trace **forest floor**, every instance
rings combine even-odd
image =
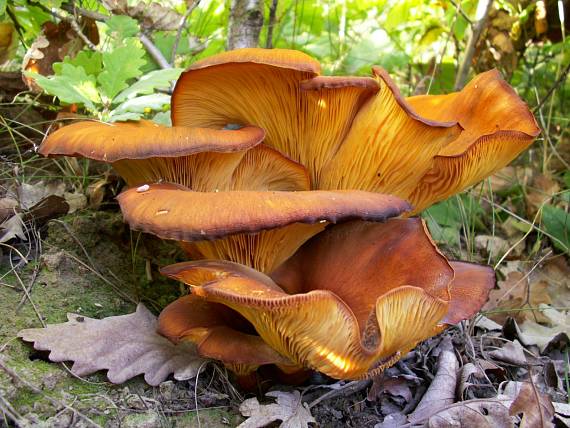
[[[108,382],[104,372],[82,378],[71,373],[69,364],[49,362],[48,355],[19,340],[18,331],[66,321],[68,312],[94,318],[131,313],[141,300],[155,314],[182,292],[177,284],[160,276],[158,267],[184,259],[177,245],[132,231],[124,224],[114,197],[122,185],[110,170],[94,164],[39,158],[34,149],[46,127],[42,124],[41,131],[15,138],[0,151],[3,160],[0,181],[0,222],[4,227],[0,248],[0,426],[86,427],[212,427],[235,426],[246,420],[239,408],[246,398],[257,396],[261,402],[272,402],[260,391],[256,394],[242,392],[227,371],[214,363],[206,364],[196,379],[184,381],[168,380],[152,388],[140,376],[118,386]],[[306,383],[295,388],[276,384],[270,390],[301,393],[297,410],[307,409],[321,427],[391,427],[407,425],[451,426],[443,424],[466,419],[474,408],[488,426],[508,426],[509,410],[517,421],[531,413],[556,415],[556,426],[570,426],[568,343],[568,319],[554,326],[548,316],[550,307],[558,308],[561,315],[570,305],[570,270],[567,257],[545,247],[531,256],[520,253],[504,262],[498,271],[500,291],[509,296],[505,305],[513,310],[507,313],[498,305],[471,321],[465,322],[420,345],[379,379],[341,383],[314,373]],[[468,255],[473,260],[484,262],[490,260],[488,245]],[[535,334],[545,337],[541,343],[532,338],[529,321],[547,330]],[[523,400],[521,391],[526,384],[532,387],[534,399]],[[446,248],[452,257],[463,251]],[[511,291],[520,284],[526,285],[514,295]],[[515,397],[524,402],[513,409]],[[539,306],[550,302],[548,309]],[[445,404],[435,403],[434,396]]]

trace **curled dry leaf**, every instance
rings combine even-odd
[[[140,374],[144,374],[145,381],[152,386],[162,383],[172,373],[177,380],[193,379],[204,360],[197,356],[194,347],[188,344],[175,345],[156,332],[157,319],[143,304],[139,304],[135,312],[127,315],[110,317],[99,320],[81,316],[76,314],[68,314],[69,321],[65,323],[49,325],[45,328],[37,328],[22,330],[17,334],[25,341],[34,342],[34,348],[38,350],[50,351],[49,359],[54,362],[73,361],[72,372],[79,376],[84,376],[100,370],[108,370],[107,377],[113,383],[121,383]]]
[[[499,399],[481,399],[456,403],[431,416],[425,426],[432,428],[470,428],[474,427],[481,428],[510,428],[515,427],[509,413],[508,409]]]
[[[6,242],[14,238],[18,238],[25,241],[27,239],[24,231],[23,214],[21,213],[17,213],[0,224],[0,243]]]
[[[249,418],[237,427],[240,428],[260,428],[278,420],[282,421],[279,428],[307,428],[309,423],[316,423],[306,404],[302,403],[300,393],[296,390],[291,393],[278,391],[267,392],[266,396],[275,397],[278,403],[265,405],[261,405],[256,397],[245,400],[239,408],[241,414]]]
[[[525,356],[524,349],[517,339],[512,342],[508,342],[500,349],[489,352],[490,356],[498,360],[517,366],[527,366],[527,360]]]
[[[522,413],[523,415],[520,428],[550,428],[555,426],[552,422],[555,410],[552,403],[548,395],[541,393],[532,383],[523,383],[516,398],[512,403],[509,410],[509,414],[513,416]]]
[[[527,320],[520,326],[521,332],[521,338],[526,345],[536,345],[543,351],[546,347],[554,338],[560,334],[565,334],[568,336],[570,333],[570,311],[561,312],[547,305],[540,305],[544,315],[548,320],[548,326],[539,324],[531,320]]]
[[[446,338],[441,346],[442,350],[438,358],[437,369],[436,375],[424,396],[413,413],[409,417],[410,422],[417,423],[427,420],[430,416],[446,406],[452,404],[455,400],[455,393],[457,382],[458,361],[454,353],[450,339]]]

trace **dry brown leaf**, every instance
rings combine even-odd
[[[476,249],[480,250],[484,255],[488,255],[493,261],[504,255],[510,248],[510,244],[505,240],[497,236],[483,235],[479,235],[475,237],[475,243]]]
[[[39,203],[43,199],[52,195],[63,197],[65,192],[65,183],[62,181],[54,181],[46,183],[42,181],[33,184],[27,183],[23,183],[17,187],[16,191],[20,206],[24,210],[28,210]]]
[[[409,417],[410,422],[415,423],[422,422],[430,418],[430,416],[437,412],[446,406],[452,404],[455,400],[455,392],[457,384],[457,380],[458,362],[454,352],[450,339],[446,338],[442,343],[441,348],[441,352],[438,358],[437,371],[434,379],[418,405],[414,411]]]
[[[15,199],[9,197],[0,198],[0,223],[17,213],[18,203]]]
[[[431,416],[425,426],[432,428],[510,428],[514,427],[512,419],[509,415],[508,407],[501,401],[497,399],[478,399],[457,403],[444,409],[437,413]]]
[[[519,310],[525,308],[536,308],[541,304],[551,304],[551,298],[548,292],[548,284],[543,281],[533,281],[531,277],[522,272],[516,271],[508,272],[506,279],[498,282],[498,289],[495,289],[490,292],[488,301],[483,308],[483,311],[488,311],[512,309],[518,309],[511,312],[506,311],[498,312],[490,312],[485,315],[491,319],[503,325],[509,315],[510,316],[521,322],[527,319],[536,319],[540,321],[545,320],[541,312],[529,310]]]
[[[143,373],[145,381],[151,385],[158,385],[173,373],[176,380],[183,380],[193,378],[205,360],[197,356],[195,348],[189,344],[175,345],[156,332],[157,319],[143,304],[139,304],[136,312],[126,315],[109,317],[99,320],[75,314],[68,314],[69,321],[65,323],[49,325],[45,328],[36,328],[23,330],[17,334],[25,341],[34,343],[34,349],[50,351],[49,359],[54,362],[73,361],[72,372],[80,377],[102,370],[108,370],[107,377],[113,383],[121,383]]]
[[[541,393],[532,383],[524,383],[520,389],[518,395],[510,406],[509,413],[512,416],[522,413],[523,415],[520,428],[550,428],[555,426],[552,422],[554,414],[554,407],[548,395]]]
[[[300,393],[296,390],[291,393],[287,392],[275,391],[268,392],[265,396],[275,397],[277,402],[273,404],[261,405],[256,398],[251,398],[246,400],[240,405],[239,409],[243,416],[249,417],[237,427],[239,428],[260,428],[278,420],[282,421],[279,428],[307,428],[309,423],[316,423],[306,404],[302,403]]]
[[[0,243],[5,243],[12,239],[17,238],[23,240],[27,240],[24,230],[23,213],[17,213],[11,217],[0,224]]]
[[[523,340],[526,345],[537,345],[542,352],[545,348],[557,335],[562,334],[570,335],[570,311],[561,312],[546,305],[541,305],[542,312],[547,319],[549,326],[539,324],[531,320],[527,320],[520,326],[521,332],[521,340]]]
[[[529,216],[534,216],[546,201],[550,200],[553,195],[560,191],[560,186],[555,180],[542,174],[539,174],[533,178],[531,185],[528,187],[528,191],[526,195],[527,211]]]
[[[512,342],[507,342],[502,348],[489,352],[489,355],[494,358],[501,361],[518,366],[527,366],[527,360],[522,345],[516,340]]]

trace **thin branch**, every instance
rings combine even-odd
[[[162,53],[150,39],[145,34],[141,33],[139,39],[145,48],[147,52],[161,68],[172,68]],[[80,8],[68,3],[64,3],[61,8],[74,15],[77,14],[97,21],[104,22],[108,20],[110,16]]]
[[[471,65],[474,56],[477,43],[485,27],[488,16],[493,2],[490,0],[479,0],[478,9],[482,6],[486,8],[481,12],[481,16],[472,26],[472,30],[468,42],[467,48],[462,62],[460,65],[454,87],[457,90],[461,89],[464,85],[467,79]]]
[[[267,29],[266,43],[265,46],[267,49],[273,48],[273,31],[276,19],[276,15],[278,3],[278,0],[272,0],[272,3],[270,7],[269,18]]]
[[[139,34],[139,39],[145,48],[147,52],[159,66],[163,69],[173,68],[161,52],[152,41],[152,40],[143,33]]]
[[[89,39],[83,32],[80,26],[73,13],[71,13],[69,17],[65,17],[56,12],[54,9],[51,9],[38,2],[34,2],[34,5],[45,11],[61,21],[64,21],[69,23],[76,34],[85,44],[90,49],[96,51],[98,50],[96,46]],[[66,10],[63,6],[62,4],[62,9]]]
[[[570,63],[569,63],[561,74],[560,76],[554,84],[549,90],[545,96],[533,110],[533,112],[535,112],[541,109],[541,108],[552,95],[557,88],[566,80],[570,71]]]
[[[201,0],[196,0],[188,9],[182,18],[178,28],[174,44],[172,49],[171,56],[171,60],[170,62],[173,67],[175,64],[176,52],[177,52],[182,33],[188,19],[194,10],[199,4]]]

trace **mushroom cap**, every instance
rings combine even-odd
[[[213,56],[194,65],[181,75],[172,97],[172,120],[175,125],[198,127],[219,127],[227,123],[254,124],[263,128],[267,133],[265,143],[307,167],[315,185],[322,165],[332,155],[344,138],[358,109],[378,89],[374,79],[358,77],[317,77],[320,68],[317,61],[297,51],[256,49],[237,50]]]
[[[416,212],[457,192],[482,180],[510,162],[531,144],[541,131],[528,107],[502,78],[497,70],[491,70],[477,76],[460,91],[446,95],[407,97],[407,102],[422,116],[435,120],[455,120],[465,129],[459,137],[442,148],[434,158],[432,166],[422,177],[413,193],[409,195]]]
[[[359,378],[373,375],[396,360],[419,342],[441,331],[443,322],[456,322],[474,314],[480,307],[488,290],[494,283],[494,276],[489,269],[469,264],[449,264],[430,239],[421,219],[390,219],[385,223],[351,222],[331,227],[305,244],[295,255],[276,270],[270,277],[233,263],[218,261],[187,262],[163,268],[161,273],[190,285],[192,293],[208,302],[223,305],[239,314],[236,319],[246,318],[266,344],[294,365],[312,368],[336,378]],[[194,323],[191,307],[182,316],[188,319],[182,323]],[[228,336],[233,334],[231,328],[225,331]],[[231,318],[224,321],[231,327]],[[224,348],[222,340],[216,346]]]
[[[142,120],[138,122],[108,123],[93,121],[84,121],[65,126],[51,134],[43,141],[38,151],[45,156],[63,155],[68,156],[81,156],[91,159],[107,162],[114,162],[126,159],[146,159],[156,157],[180,157],[202,152],[214,152],[223,153],[243,151],[253,147],[261,142],[264,137],[264,131],[258,127],[248,126],[235,130],[177,127],[170,127],[162,126],[150,121]]]
[[[161,313],[158,319],[158,332],[176,344],[185,341],[190,341],[197,345],[197,352],[201,357],[223,361],[226,366],[238,374],[244,375],[256,369],[261,365],[274,364],[285,366],[293,366],[294,364],[279,354],[262,340],[258,335],[247,331],[248,322],[226,306],[208,302],[203,299],[193,295],[188,295],[178,299],[166,307]]]
[[[117,197],[125,219],[133,229],[151,233],[163,238],[189,241],[219,238],[238,233],[254,233],[297,223],[306,223],[311,224],[327,221],[334,222],[358,218],[379,221],[398,215],[411,208],[406,202],[393,196],[356,191],[340,191],[336,192],[316,191],[285,192],[267,191],[196,192],[178,185],[168,184],[152,184],[126,190]],[[200,209],[188,209],[188,207],[200,207]]]
[[[332,158],[326,164],[322,173],[319,188],[328,189],[359,189],[369,191],[378,191],[396,195],[405,198],[414,190],[419,180],[431,166],[435,155],[445,146],[457,138],[463,131],[456,121],[437,121],[427,119],[417,114],[401,95],[398,89],[385,70],[374,66],[373,72],[380,90],[366,102],[359,110],[346,137]]]

